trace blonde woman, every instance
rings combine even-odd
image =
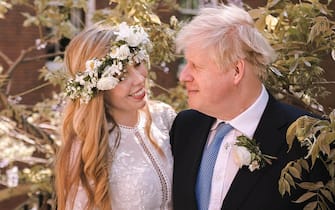
[[[147,100],[147,92],[145,84],[148,72],[147,67],[149,63],[148,51],[151,45],[146,32],[139,26],[130,26],[125,23],[114,26],[109,26],[99,23],[85,30],[72,39],[66,50],[65,57],[66,66],[71,78],[67,83],[66,92],[70,99],[65,109],[62,130],[62,144],[58,153],[55,169],[56,176],[57,206],[58,210],[71,209],[97,209],[102,210],[111,209],[115,210],[138,209],[171,209],[171,190],[172,168],[173,163],[169,141],[169,130],[175,115],[174,110],[166,104]]]

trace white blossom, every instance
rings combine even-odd
[[[239,146],[234,145],[232,150],[234,159],[236,163],[240,168],[245,165],[249,165],[251,161],[251,155],[247,148]]]
[[[65,91],[67,96],[74,100],[79,98],[81,103],[88,103],[95,95],[98,91],[109,90],[115,87],[120,81],[123,73],[126,71],[127,65],[133,65],[134,63],[140,63],[143,61],[149,62],[149,56],[147,52],[151,45],[148,35],[141,26],[129,26],[124,22],[117,27],[115,33],[117,36],[115,40],[112,40],[110,52],[106,56],[100,59],[94,58],[85,62],[85,72],[78,72],[73,79],[69,79],[66,85]]]
[[[104,77],[100,79],[97,84],[97,88],[100,90],[108,90],[112,89],[118,84],[119,80],[117,78],[113,77]]]
[[[6,170],[7,180],[7,186],[10,187],[15,187],[17,186],[19,182],[18,168],[19,167],[15,166],[11,168]]]
[[[116,39],[116,41],[125,40],[129,35],[130,37],[131,31],[131,30],[129,26],[128,27],[127,23],[123,22],[121,24],[120,22],[118,29],[119,27],[119,31],[115,33],[119,36]]]
[[[127,45],[123,45],[119,47],[119,54],[118,56],[120,60],[124,60],[128,58],[128,56],[129,56],[131,55],[129,47]]]
[[[121,72],[117,65],[113,64],[112,66],[108,66],[105,68],[103,73],[102,76],[103,77],[113,76],[115,74],[119,74],[117,75],[121,74]]]
[[[250,168],[248,169],[252,172],[257,169],[260,169],[260,166],[258,161],[254,160],[255,161],[252,161],[248,168]]]

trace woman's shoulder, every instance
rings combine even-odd
[[[162,112],[171,111],[175,112],[175,111],[172,107],[172,106],[164,102],[155,100],[149,100],[148,103],[150,110],[151,111],[158,112]]]
[[[150,100],[148,103],[148,108],[149,106],[150,113],[154,121],[155,120],[164,121],[166,125],[167,124],[170,127],[176,115],[176,111],[172,108],[172,106],[166,103],[159,101],[154,100]]]

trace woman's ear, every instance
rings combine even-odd
[[[243,59],[239,59],[241,60],[236,61],[234,67],[234,84],[239,84],[242,79],[245,73],[245,61]]]

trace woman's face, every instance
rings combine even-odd
[[[148,71],[146,65],[143,63],[127,67],[127,74],[124,80],[118,83],[115,88],[112,89],[108,92],[111,108],[110,112],[116,120],[119,116],[125,116],[123,115],[130,116],[135,113],[137,117],[137,111],[145,106],[146,102],[146,95],[145,82],[147,77]]]

